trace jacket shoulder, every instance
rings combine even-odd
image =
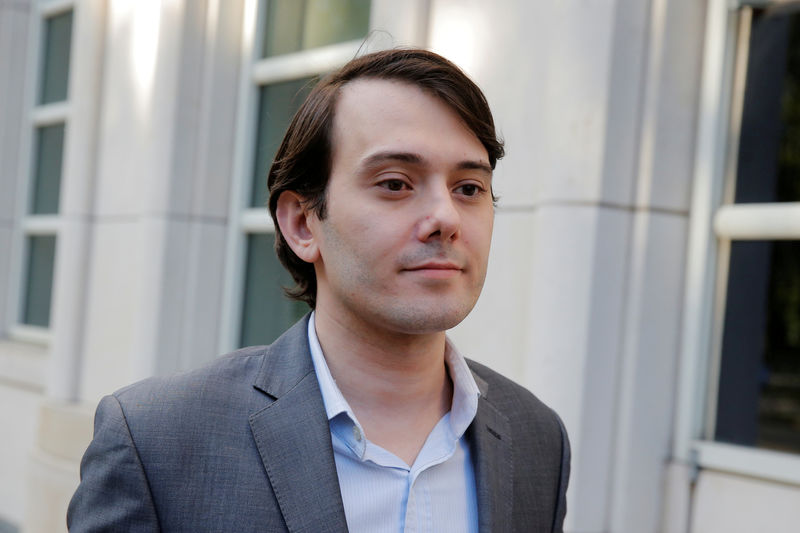
[[[199,369],[164,377],[150,378],[123,388],[100,401],[95,418],[95,433],[81,463],[81,482],[71,502],[68,520],[72,531],[255,531],[255,524],[268,531],[284,531],[285,527],[252,435],[250,421],[252,413],[269,405],[272,400],[254,386],[263,364],[270,356],[268,347],[251,347],[226,355]],[[253,493],[264,495],[257,507],[250,506]]]
[[[225,391],[224,396],[241,399],[242,395],[251,395],[256,374],[261,366],[267,351],[268,346],[255,346],[238,350],[220,357],[200,368],[167,376],[153,377],[145,379],[122,388],[112,394],[124,408],[131,406],[144,406],[145,404],[158,403],[163,406],[189,402],[196,408],[205,401],[220,401],[219,393]]]
[[[554,410],[549,407],[530,391],[512,380],[491,369],[486,366],[468,359],[468,364],[474,375],[485,382],[485,387],[479,385],[486,400],[494,406],[505,416],[512,420],[518,417],[533,417],[542,421],[549,421],[560,426],[560,420]]]
[[[515,487],[515,522],[520,530],[541,517],[529,515],[532,511],[529,502],[538,501],[544,509],[552,509],[552,531],[561,533],[566,509],[566,498],[570,469],[570,447],[566,431],[559,415],[527,389],[483,365],[472,361],[467,362],[476,377],[484,399],[502,416],[508,420],[512,440]]]

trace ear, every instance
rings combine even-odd
[[[281,232],[289,246],[300,259],[309,263],[314,263],[319,257],[319,249],[315,238],[310,229],[309,218],[317,216],[307,210],[300,195],[293,191],[285,191],[278,197],[276,216]]]

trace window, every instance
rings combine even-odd
[[[705,467],[794,484],[800,483],[800,1],[710,1],[690,232],[681,380],[674,455]]]
[[[785,225],[779,222],[772,228],[757,229],[755,219],[747,235],[726,231],[723,225],[718,232],[721,243],[720,262],[725,262],[724,305],[717,310],[722,320],[718,384],[713,439],[722,442],[800,453],[800,232],[786,231],[776,239],[771,233]],[[800,46],[800,5],[746,10],[742,23],[749,25],[749,35],[739,47],[741,54],[747,54],[746,69],[735,171],[729,174],[726,193],[728,204],[727,217],[736,216],[736,209],[752,204],[766,211],[775,207],[800,209]]]
[[[44,22],[44,38],[42,44],[43,51],[38,103],[43,104],[67,100],[71,44],[72,22],[72,10],[67,12],[47,17]]]
[[[17,326],[12,328],[12,335],[32,340],[46,340],[49,327],[54,265],[56,256],[63,157],[67,130],[67,109],[73,17],[73,12],[69,4],[61,3],[57,4],[42,4],[40,8],[38,68],[36,73],[31,118],[27,125],[31,148],[29,162],[24,178],[27,182],[25,203],[20,225],[23,233],[20,260],[22,264]]]
[[[346,41],[363,39],[367,32],[369,24],[370,0],[273,0],[268,2],[265,17],[265,27],[261,48],[261,57],[265,58],[324,46]]]
[[[222,349],[271,342],[290,325],[308,311],[308,306],[284,297],[282,288],[293,284],[290,276],[280,264],[274,252],[274,230],[266,205],[268,198],[266,180],[269,167],[292,117],[319,76],[338,67],[356,55],[369,29],[371,2],[366,0],[269,0],[251,4],[249,17],[256,29],[252,40],[246,44],[251,58],[243,82],[244,92],[240,109],[240,154],[237,162],[233,217],[230,239],[232,260],[229,270],[226,318],[231,321],[222,337]]]

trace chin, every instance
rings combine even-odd
[[[463,303],[459,304],[442,305],[442,302],[435,302],[423,307],[417,306],[398,306],[390,312],[391,317],[387,317],[387,324],[392,324],[396,330],[409,334],[424,334],[442,332],[454,327],[464,320],[474,306],[474,302]]]

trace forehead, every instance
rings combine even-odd
[[[485,148],[475,134],[452,108],[439,97],[421,87],[406,82],[393,80],[366,78],[347,83],[340,90],[335,109],[332,136],[333,160],[343,155],[354,156],[353,150],[381,149],[386,150],[400,149],[420,153],[434,151],[443,156],[466,157],[488,161],[488,155]]]

